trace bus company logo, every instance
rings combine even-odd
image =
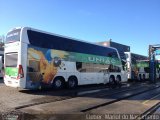
[[[14,36],[18,36],[19,34],[19,32],[15,32],[17,33],[12,33],[6,36],[8,38]]]
[[[107,58],[99,57],[89,56],[88,59],[88,61],[95,63],[99,63],[108,64],[112,63],[110,59],[111,58]]]
[[[116,64],[116,60],[112,58],[111,61],[112,64]]]

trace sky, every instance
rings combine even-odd
[[[23,26],[31,27],[45,31],[62,35],[94,43],[97,42],[107,41],[110,39],[115,42],[130,46],[131,52],[148,56],[148,45],[160,44],[160,0],[0,0],[0,35],[5,35],[11,29],[15,27]]]

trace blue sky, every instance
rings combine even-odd
[[[111,39],[116,42],[131,46],[131,52],[132,52],[144,55],[148,55],[148,44],[160,44],[160,0],[0,0],[0,35],[8,33],[6,32],[14,27],[21,26],[27,26],[58,34],[59,34],[91,42],[96,42],[105,41]]]

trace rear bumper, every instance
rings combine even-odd
[[[8,77],[9,78],[5,77],[4,78],[4,82],[6,86],[14,87],[15,88],[19,88],[20,86],[20,80],[15,79],[11,79]]]

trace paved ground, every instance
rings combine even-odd
[[[21,111],[29,113],[36,113],[34,114],[41,113],[46,114],[50,113],[55,114],[68,114],[77,113],[81,113],[82,110],[95,106],[106,103],[106,102],[110,102],[117,99],[124,97],[128,95],[137,93],[148,89],[147,86],[143,87],[143,88],[132,91],[128,91],[121,93],[113,95],[101,97],[95,96],[96,95],[82,97],[78,97],[70,99],[64,100],[65,101],[60,101],[38,105],[33,106],[22,109],[21,110]],[[157,91],[156,89],[156,93],[154,93],[155,91],[149,92],[142,94],[139,95],[127,100],[123,100],[112,104],[110,105],[106,105],[103,107],[98,108],[91,111],[91,113],[96,113],[101,114],[108,113],[113,114],[113,113],[117,114],[128,113],[141,113],[141,112],[140,108],[144,110],[143,108],[148,108],[148,105],[147,107],[140,102],[143,101],[147,100],[160,93],[160,89],[158,89]],[[129,109],[128,111],[128,108],[132,108],[134,109]],[[138,105],[139,102],[141,106]],[[148,96],[147,97],[147,98],[144,97]],[[132,107],[135,106],[135,108]],[[137,110],[136,108],[137,105]],[[137,111],[140,110],[139,112]],[[99,94],[101,94],[100,92]],[[110,106],[112,107],[109,107]]]
[[[7,112],[25,113],[30,114],[27,118],[30,119],[57,119],[80,119],[80,120],[87,119],[98,119],[103,118],[104,120],[104,115],[111,114],[131,114],[135,113],[139,114],[142,113],[160,101],[160,88],[155,89],[123,100],[107,105],[102,106],[85,112],[82,110],[101,104],[108,102],[139,92],[146,90],[149,88],[157,86],[158,85],[154,85],[139,83],[131,86],[127,84],[125,87],[115,89],[111,89],[100,86],[95,89],[96,87],[87,86],[86,88],[82,87],[75,90],[60,90],[56,91],[52,90],[42,91],[30,91],[26,90],[20,91],[17,89],[5,86],[1,80],[0,81],[0,112],[6,113]],[[129,89],[130,87],[135,89],[124,92],[116,94],[115,93]],[[26,105],[30,105],[20,109],[14,109]],[[81,96],[75,96],[79,94]],[[39,102],[40,104],[35,105]],[[26,120],[26,114],[25,117]]]
[[[106,119],[104,118],[108,115],[113,115],[111,114],[118,115],[118,114],[122,115],[121,117],[126,114],[127,115],[132,115],[134,116],[127,116],[126,120],[129,117],[139,117],[134,115],[138,115],[142,114],[151,107],[160,102],[160,88],[154,89],[150,91],[140,94],[136,96],[131,97],[131,98],[119,101],[112,104],[102,106],[92,110],[86,112],[82,112],[84,109],[97,105],[112,101],[121,97],[124,96],[138,92],[148,89],[146,85],[139,90],[138,89],[136,90],[120,94],[118,94],[108,97],[101,97],[103,98],[97,97],[78,97],[62,101],[61,101],[39,105],[34,106],[25,108],[20,110],[21,111],[26,113],[30,113],[35,114],[38,119],[37,114],[41,114],[40,116],[42,117],[41,115],[46,115],[50,116],[59,114],[64,115],[64,114],[71,115],[68,119],[72,118],[73,117],[72,113],[73,114],[78,116],[73,116],[76,117],[76,118],[81,120],[84,119]],[[67,115],[66,118],[68,117]]]

